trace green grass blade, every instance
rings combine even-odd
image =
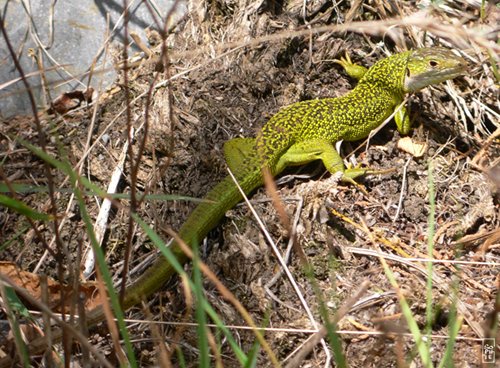
[[[443,357],[438,367],[441,368],[454,368],[453,354],[457,337],[462,325],[462,318],[457,316],[456,307],[456,294],[449,315],[449,337],[447,343],[445,352]]]
[[[178,274],[188,281],[189,287],[193,290],[195,286],[193,282],[189,278],[181,265],[171,250],[152,228],[147,224],[136,214],[132,214],[132,216],[156,247],[160,250],[162,254]],[[223,333],[231,347],[236,357],[243,367],[246,363],[248,359],[239,346],[229,330],[223,323],[215,311],[206,300],[205,298],[201,299],[203,308],[210,318]]]
[[[310,267],[305,267],[304,271],[313,289],[319,304],[319,311],[327,331],[328,342],[334,354],[335,366],[341,368],[347,368],[347,363],[343,351],[341,339],[337,332],[337,325],[330,317],[329,310],[324,300],[322,291],[318,284],[314,275],[314,270]]]
[[[33,220],[49,221],[52,220],[52,216],[47,214],[41,213],[31,208],[21,201],[4,195],[0,194],[0,204],[8,208],[13,211],[18,213]]]
[[[428,228],[427,255],[429,260],[433,260],[435,227],[435,190],[433,174],[433,162],[429,160],[428,167],[428,187],[429,205]],[[426,325],[427,343],[429,350],[431,345],[431,335],[433,320],[433,304],[432,300],[433,278],[433,261],[428,261],[426,266],[427,266],[426,295]]]
[[[423,340],[422,335],[419,329],[418,325],[404,296],[398,293],[398,298],[403,314],[408,325],[410,331],[415,341],[417,348],[417,350],[421,358],[424,367],[429,368],[433,367],[432,362],[430,355],[430,350]],[[394,289],[399,290],[399,287],[393,273],[388,266],[384,259],[381,258],[381,262],[385,273]]]
[[[27,225],[25,226],[24,226],[15,233],[12,237],[1,244],[0,245],[0,252],[2,252],[6,249],[13,243],[18,240],[21,236],[22,235],[26,233],[30,228],[31,227]]]
[[[197,322],[198,350],[199,348],[199,368],[210,368],[210,353],[208,337],[208,333],[207,320],[203,301],[205,298],[203,291],[203,285],[201,272],[199,265],[198,253],[196,249],[193,249],[193,273],[194,283],[193,291],[196,299],[195,306],[195,318]]]
[[[10,187],[6,184],[0,181],[0,193],[10,193],[12,188],[17,193],[21,194],[42,193],[49,193],[49,188],[45,186],[38,186],[15,183],[10,183]],[[155,193],[153,194],[147,194],[143,196],[145,201],[171,201],[175,200],[180,201],[188,201],[197,203],[205,201],[202,199],[181,195]],[[97,190],[81,191],[86,196],[90,196],[97,195],[103,198],[116,199],[130,199],[130,193],[107,193],[100,188],[95,186],[91,182],[85,181],[84,185]],[[73,193],[73,188],[59,188],[54,191],[60,193]]]
[[[188,366],[185,358],[181,348],[177,344],[176,350],[176,354],[178,362],[177,361],[178,366],[183,368]]]
[[[94,230],[92,220],[86,209],[86,204],[81,186],[89,188],[103,197],[106,192],[96,185],[91,183],[85,178],[78,175],[72,168],[69,162],[59,160],[48,154],[39,148],[23,140],[19,140],[21,144],[27,148],[43,160],[70,177],[71,185],[79,206],[81,216],[84,223],[89,240],[96,257],[97,263],[107,289],[111,304],[112,305],[120,332],[123,339],[126,352],[131,367],[138,367],[134,354],[132,345],[124,319],[124,314],[121,308],[118,297],[113,285],[111,274],[107,266],[103,252],[98,243]]]
[[[95,234],[92,220],[86,209],[84,198],[78,186],[80,177],[76,173],[71,170],[70,175],[74,188],[75,196],[79,204],[80,212],[83,221],[94,253],[97,261],[98,266],[104,281],[114,312],[121,335],[123,339],[126,353],[131,367],[138,367],[133,348],[124,319],[124,313],[121,308],[118,296],[114,288],[112,277],[106,262],[104,254],[98,242]]]
[[[8,318],[15,343],[22,365],[27,368],[30,367],[30,359],[27,347],[24,341],[22,333],[19,324],[17,315],[26,316],[29,318],[29,313],[27,309],[17,296],[14,289],[2,283],[0,287],[2,290],[2,296],[4,297],[5,309]]]
[[[260,345],[258,341],[259,340],[256,340],[249,351],[247,357],[249,358],[244,366],[244,368],[253,368],[257,366],[257,360],[258,354],[260,350]]]

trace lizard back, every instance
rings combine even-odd
[[[352,91],[341,97],[310,100],[295,103],[282,109],[269,120],[262,129],[256,140],[256,147],[262,164],[270,167],[273,174],[278,174],[273,169],[279,159],[294,143],[316,139],[322,139],[333,144],[340,140],[354,141],[367,137],[372,130],[377,127],[392,114],[396,106],[402,101],[404,93],[403,84],[410,52],[403,52],[381,60],[370,68]]]

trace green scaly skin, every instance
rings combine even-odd
[[[368,69],[352,64],[348,57],[338,61],[352,77],[359,79],[358,85],[349,93],[341,97],[298,102],[282,109],[269,120],[255,139],[235,139],[231,147],[225,146],[226,159],[244,193],[249,194],[263,184],[261,169],[266,166],[275,177],[287,166],[303,164],[320,158],[329,172],[344,171],[344,180],[349,181],[367,172],[363,169],[345,169],[341,158],[333,146],[339,140],[354,141],[366,138],[370,132],[386,120],[403,100],[405,94],[417,91],[424,87],[457,77],[466,71],[466,62],[447,49],[434,47],[418,49],[397,54],[381,60]],[[198,205],[179,230],[179,235],[187,244],[200,243],[210,230],[217,226],[227,212],[243,199],[232,178],[226,177],[205,196],[206,201]],[[123,305],[127,308],[138,303],[159,289],[173,275],[174,270],[164,258],[160,257],[138,280],[128,287]],[[408,113],[404,109],[396,117],[397,129],[403,134],[407,134],[410,128]],[[188,259],[174,242],[170,247],[182,264]]]
[[[282,109],[269,120],[255,139],[237,138],[228,142],[225,147],[226,160],[244,192],[248,194],[263,184],[261,169],[266,166],[273,176],[278,175],[286,166],[302,164],[318,159],[322,160],[328,171],[332,173],[343,171],[343,180],[350,181],[366,173],[365,169],[345,169],[342,160],[333,145],[340,140],[353,141],[366,138],[372,130],[386,120],[403,100],[404,95],[464,74],[466,70],[466,62],[447,49],[435,47],[419,49],[400,53],[381,60],[369,69],[353,64],[347,56],[338,61],[351,76],[359,80],[357,86],[350,92],[342,97],[298,102]],[[200,243],[210,230],[217,226],[227,212],[243,199],[232,178],[226,177],[205,196],[206,201],[199,204],[179,230],[180,237],[188,244]],[[174,274],[174,270],[164,257],[160,257],[127,289],[123,304],[124,310],[139,303],[158,290]],[[409,133],[410,125],[408,116],[404,107],[395,117],[398,130],[403,134]],[[89,326],[104,320],[102,308],[96,308],[86,317]],[[189,261],[174,241],[170,247],[181,264]]]

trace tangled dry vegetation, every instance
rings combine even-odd
[[[348,366],[405,366],[417,350],[398,301],[404,296],[419,327],[426,326],[428,267],[428,243],[433,243],[432,336],[432,363],[438,363],[445,353],[450,321],[455,307],[461,324],[452,357],[457,366],[480,366],[481,339],[498,333],[499,292],[499,207],[498,82],[494,63],[498,62],[498,7],[491,2],[481,10],[481,1],[338,1],[235,1],[189,2],[189,13],[177,22],[166,39],[169,65],[158,59],[162,45],[160,34],[149,32],[151,54],[138,59],[112,90],[101,91],[98,101],[62,115],[41,114],[41,128],[49,138],[46,151],[55,157],[68,160],[77,172],[101,188],[107,188],[114,168],[126,161],[117,191],[128,195],[114,200],[103,242],[115,282],[121,278],[128,244],[132,251],[128,280],[137,279],[144,257],[154,250],[146,235],[129,220],[131,208],[167,240],[166,228],[178,229],[196,203],[180,200],[129,199],[142,193],[179,195],[201,198],[226,172],[221,145],[236,136],[252,136],[280,107],[302,100],[343,95],[355,85],[333,60],[349,52],[353,60],[367,66],[392,52],[437,44],[456,49],[470,64],[470,75],[412,96],[409,102],[413,121],[412,144],[424,143],[423,157],[416,157],[398,148],[401,137],[390,123],[368,141],[342,145],[342,154],[350,162],[395,171],[361,179],[362,188],[325,182],[321,163],[290,169],[276,182],[281,203],[277,208],[262,188],[251,197],[256,212],[287,261],[287,267],[298,286],[301,298],[280,266],[246,203],[237,206],[203,244],[202,257],[219,279],[245,307],[257,324],[268,327],[264,337],[282,365],[314,367],[330,362],[332,353],[315,330],[325,324],[321,307],[335,320]],[[80,209],[70,191],[65,173],[47,166],[17,138],[39,145],[39,134],[31,118],[17,118],[3,123],[0,137],[2,182],[55,188],[53,195],[46,191],[18,193],[14,196],[40,213],[57,213],[57,221],[34,221],[6,208],[0,209],[2,259],[15,261],[19,270],[48,275],[69,285],[77,285],[82,255],[88,242]],[[189,367],[198,362],[198,331],[188,323],[194,320],[192,301],[176,278],[142,305],[128,312],[134,349],[142,366],[170,361],[177,366],[175,348],[181,349]],[[205,295],[226,326],[246,325],[244,319],[211,282],[205,280]],[[113,366],[121,357],[104,324],[91,331],[91,343]],[[231,348],[222,340],[213,361],[226,367],[239,366]],[[255,342],[254,332],[235,326],[234,334],[243,351],[249,351]],[[102,198],[88,195],[84,202],[91,217],[96,220]],[[65,344],[65,353],[84,360],[87,346]],[[14,354],[13,338],[4,330],[3,355]],[[384,272],[382,258],[389,264],[399,287],[394,288]],[[270,357],[263,351],[259,353],[257,366],[270,366]],[[78,299],[67,298],[66,311],[75,311]],[[136,129],[132,146],[126,149],[129,127]],[[293,236],[285,229],[283,212],[290,222]],[[124,62],[117,51],[117,65]]]

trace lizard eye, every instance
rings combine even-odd
[[[432,67],[436,67],[438,64],[436,61],[432,60],[430,62],[429,60],[429,65]]]

